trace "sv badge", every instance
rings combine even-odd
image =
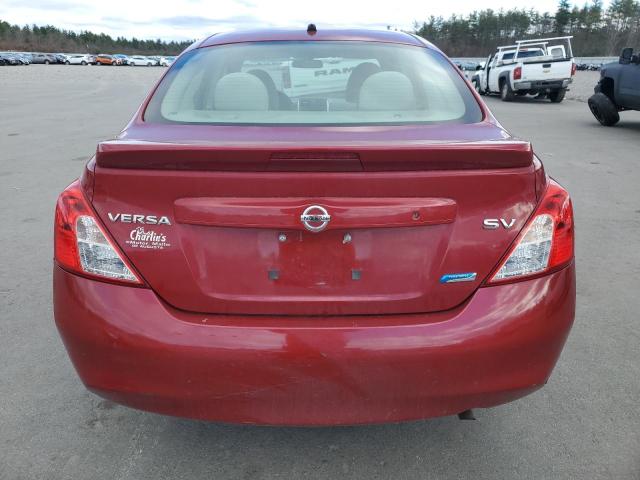
[[[505,229],[511,229],[514,225],[516,220],[512,218],[513,219],[507,220],[502,218],[498,219],[492,218],[484,219],[483,224],[483,228],[491,230],[499,229],[501,226]]]

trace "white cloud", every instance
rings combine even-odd
[[[313,2],[303,2],[298,0],[218,0],[211,2],[200,0],[174,0],[170,2],[118,0],[31,0],[4,0],[0,5],[0,18],[11,23],[44,25],[49,24],[76,31],[85,30],[117,36],[148,38],[177,39],[181,40],[200,38],[215,32],[235,29],[263,27],[292,27],[305,28],[308,22],[316,23],[318,28],[353,27],[384,28],[388,25],[400,29],[411,29],[415,21],[426,20],[430,15],[447,16],[453,13],[467,13],[480,8],[507,9],[515,6],[511,0],[488,0],[480,5],[470,0],[452,0],[436,3],[413,0],[388,0],[384,2],[338,0],[324,0]],[[541,11],[555,11],[557,0],[538,0],[535,7]]]

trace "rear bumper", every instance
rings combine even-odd
[[[238,423],[302,425],[326,425],[391,422],[455,414],[470,408],[493,406],[519,398],[541,387],[547,380],[557,360],[573,322],[575,306],[575,273],[573,264],[559,272],[533,280],[481,289],[467,302],[454,310],[432,314],[367,317],[250,317],[195,314],[178,311],[162,302],[151,290],[113,285],[75,276],[56,266],[54,270],[54,302],[56,323],[78,374],[89,389],[111,400],[137,408],[173,415]]]
[[[514,83],[514,90],[555,90],[565,88],[567,88],[571,82],[571,79],[565,79],[561,80],[537,81],[523,81]]]

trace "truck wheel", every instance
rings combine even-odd
[[[615,105],[608,96],[602,93],[597,93],[588,98],[588,105],[595,118],[604,126],[614,126],[620,119],[618,111]]]
[[[548,94],[549,98],[552,103],[558,103],[562,102],[564,98],[566,93],[566,89],[558,89],[560,90],[556,90],[552,91]]]
[[[514,98],[514,93],[510,86],[508,81],[504,80],[501,84],[500,93],[502,101],[509,102],[513,100]]]

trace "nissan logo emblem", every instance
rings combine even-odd
[[[305,228],[310,231],[316,233],[325,229],[328,225],[331,219],[331,217],[325,208],[317,205],[313,205],[306,208],[300,217],[300,219]]]

